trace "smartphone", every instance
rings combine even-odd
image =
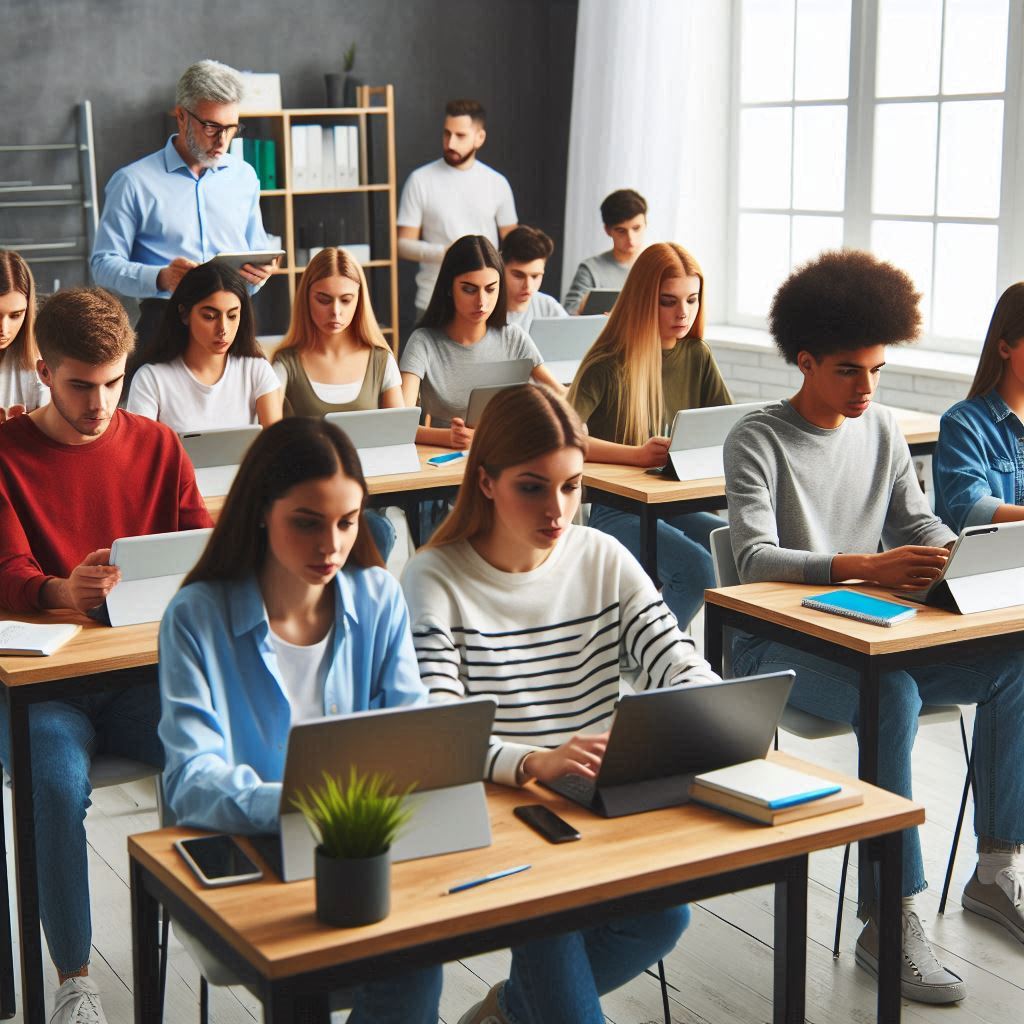
[[[262,879],[263,873],[231,835],[219,834],[175,841],[175,847],[202,884],[209,887],[229,886]]]
[[[460,450],[433,456],[427,460],[427,464],[431,466],[436,467],[446,464],[461,458],[466,457],[468,453]]]
[[[561,843],[579,840],[582,836],[572,826],[546,807],[541,805],[524,805],[513,808],[515,816],[552,843]]]

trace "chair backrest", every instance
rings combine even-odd
[[[740,584],[740,580],[731,544],[730,533],[730,528],[726,526],[713,530],[710,535],[711,552],[716,582],[718,587],[732,586]]]

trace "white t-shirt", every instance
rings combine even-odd
[[[21,367],[18,357],[9,353],[0,353],[0,409],[6,410],[12,405],[23,405],[27,413],[49,402],[50,396],[49,389],[40,382],[35,369],[27,370]]]
[[[166,424],[179,433],[184,431],[257,425],[256,400],[264,395],[280,390],[281,384],[269,362],[263,357],[236,357],[228,355],[222,378],[213,384],[200,383],[189,371],[181,357],[169,362],[142,365],[133,379],[126,409]]]
[[[498,241],[497,227],[515,225],[518,219],[511,187],[504,176],[476,159],[469,169],[459,170],[440,159],[412,171],[403,188],[397,218],[398,227],[420,228],[422,241],[448,246],[463,235],[477,234],[485,236],[497,247]],[[420,263],[416,279],[417,288],[416,307],[424,310],[429,303],[439,270],[440,263]]]
[[[525,310],[508,312],[508,322],[519,326],[529,334],[534,318],[569,317],[568,313],[556,299],[545,293],[537,292],[532,297]]]
[[[337,384],[317,382],[310,378],[309,383],[316,397],[325,403],[337,405],[348,404],[356,400],[363,386],[363,379],[347,383]],[[379,394],[396,387],[401,387],[401,376],[398,365],[393,356],[389,353]],[[287,371],[283,365],[276,363],[273,367],[283,387],[287,386]]]
[[[285,640],[270,630],[269,639],[276,655],[278,671],[292,710],[292,722],[320,718],[324,716],[324,690],[329,667],[329,652],[334,630],[333,624],[323,640],[311,645],[297,645]]]

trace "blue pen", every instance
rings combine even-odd
[[[447,890],[447,894],[453,894],[491,882],[526,870],[530,868],[531,864],[524,864],[484,876],[480,878],[461,883]]]
[[[464,451],[455,451],[450,453],[433,456],[427,460],[428,464],[432,466],[437,466],[465,457],[468,453]]]

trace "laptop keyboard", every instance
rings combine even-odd
[[[568,773],[554,780],[550,784],[551,789],[581,804],[588,805],[592,803],[596,792],[596,785],[594,781],[578,774]]]

